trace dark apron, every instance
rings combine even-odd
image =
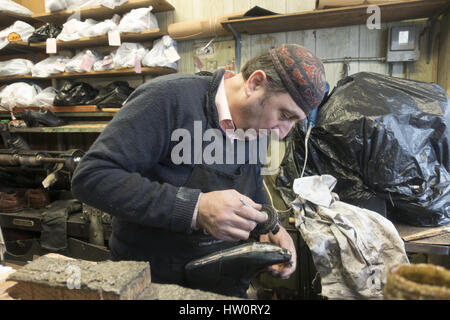
[[[140,226],[133,224],[133,229],[128,232],[138,239],[139,244],[127,245],[126,249],[119,253],[112,249],[112,260],[137,260],[150,262],[152,282],[161,283],[172,283],[184,286],[189,286],[184,275],[184,266],[192,260],[203,257],[211,253],[237,246],[240,242],[228,242],[215,239],[202,229],[189,234],[171,232],[163,229]],[[233,189],[251,198],[255,198],[257,193],[257,179],[259,172],[258,165],[249,164],[240,166],[234,174],[225,173],[206,165],[195,165],[191,175],[183,186],[188,188],[199,189],[204,193],[214,191]],[[129,242],[125,239],[121,239],[121,243]],[[121,224],[127,223],[122,220]],[[144,237],[139,236],[145,233]]]

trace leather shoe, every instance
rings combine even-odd
[[[60,126],[64,125],[65,121],[57,117],[52,111],[48,110],[42,111],[43,110],[36,111],[28,109],[24,111],[22,115],[22,119],[24,120],[28,127],[36,127],[40,125],[51,127]]]
[[[246,292],[252,279],[259,273],[265,270],[272,265],[287,262],[291,259],[291,255],[288,250],[272,244],[259,242],[253,242],[237,246],[229,249],[223,250],[189,262],[185,267],[185,273],[187,282],[190,287],[213,292],[228,296],[247,297]]]
[[[4,192],[0,192],[0,212],[7,212],[5,213],[17,212],[23,209],[23,202],[21,198],[19,196],[17,192],[10,193]]]
[[[40,209],[46,207],[50,203],[48,191],[43,189],[29,189],[25,191],[24,197],[24,201],[27,207],[31,208]]]

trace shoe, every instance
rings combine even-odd
[[[29,189],[25,191],[24,198],[25,205],[30,208],[39,209],[41,209],[45,207],[50,204],[49,195],[48,191],[43,189]]]
[[[287,262],[291,259],[291,255],[288,250],[272,244],[259,242],[252,242],[211,254],[199,259],[194,260],[188,263],[185,267],[185,273],[188,286],[197,289],[209,291],[228,296],[246,297],[246,292],[252,279],[259,273],[265,270],[272,265]]]
[[[36,111],[28,109],[24,111],[22,115],[22,119],[24,120],[28,127],[36,127],[42,124],[42,125],[50,127],[61,126],[65,124],[65,121],[57,117],[54,113],[49,110],[41,111],[43,110]]]
[[[17,212],[23,209],[23,201],[19,196],[17,192],[10,193],[4,192],[0,192],[0,212],[10,213],[15,212]]]

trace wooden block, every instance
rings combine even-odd
[[[132,300],[137,298],[150,283],[150,267],[148,262],[124,261],[114,262],[110,261],[94,262],[69,258],[60,255],[50,254],[39,258],[29,263],[11,275],[8,280],[18,282],[14,286],[8,289],[8,295],[15,299],[32,300]]]

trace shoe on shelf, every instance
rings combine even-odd
[[[25,192],[24,197],[24,201],[26,206],[30,208],[39,209],[41,209],[45,207],[50,204],[49,195],[48,191],[44,189],[27,189]]]
[[[40,125],[50,127],[61,126],[65,124],[65,121],[57,117],[52,111],[48,110],[42,111],[43,110],[36,111],[28,109],[23,111],[22,118],[29,127],[36,127]]]
[[[7,193],[9,192],[0,192],[0,212],[10,213],[17,212],[23,209],[23,200],[22,200],[17,192]]]
[[[291,255],[288,250],[272,244],[259,242],[251,242],[210,254],[202,258],[191,261],[185,267],[185,274],[188,285],[194,288],[213,292],[229,296],[246,297],[246,291],[250,285],[250,281],[259,273],[265,270],[272,265],[287,262],[291,259]]]

